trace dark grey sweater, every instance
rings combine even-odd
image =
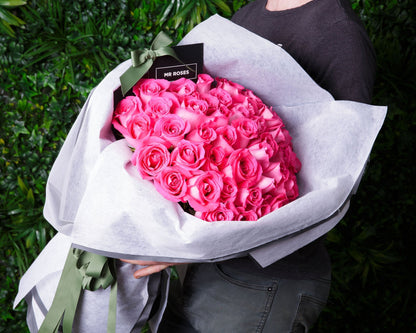
[[[250,3],[235,13],[232,19],[235,23],[283,47],[305,70],[315,81],[319,85],[328,91],[338,100],[342,99],[370,103],[375,73],[375,57],[372,45],[363,26],[352,10],[348,0],[314,0],[300,7],[288,10],[271,12],[264,8],[268,0],[258,0]],[[256,274],[263,274],[277,278],[307,279],[328,276],[330,272],[330,261],[322,238],[263,269],[248,257],[230,260],[220,264]]]

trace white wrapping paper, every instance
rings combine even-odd
[[[255,222],[204,222],[182,211],[178,205],[163,198],[149,181],[142,180],[129,160],[132,153],[124,140],[115,141],[110,126],[113,109],[113,91],[119,87],[119,76],[131,65],[128,60],[114,70],[95,88],[70,133],[49,177],[45,215],[49,222],[62,232],[72,237],[74,243],[82,248],[92,249],[108,256],[177,261],[207,261],[245,252],[267,243],[296,235],[301,231],[316,226],[339,210],[347,200],[362,172],[386,113],[386,108],[345,101],[334,101],[330,94],[318,86],[282,48],[216,15],[194,28],[180,44],[204,42],[204,61],[207,72],[214,76],[225,77],[251,89],[278,112],[292,135],[294,148],[303,166],[299,176],[300,198]]]
[[[277,112],[286,125],[293,139],[294,150],[302,163],[302,169],[298,176],[300,195],[298,199],[254,222],[205,222],[186,213],[175,203],[167,201],[156,191],[151,182],[142,179],[130,162],[131,151],[124,139],[116,141],[111,130],[111,121],[114,104],[113,93],[120,85],[119,77],[130,65],[130,61],[126,61],[113,70],[91,93],[69,134],[51,171],[48,181],[44,216],[59,232],[59,241],[53,240],[23,278],[16,302],[25,296],[34,303],[34,291],[44,292],[43,301],[48,303],[56,288],[57,276],[63,265],[56,253],[67,253],[70,243],[93,252],[116,258],[145,259],[177,262],[214,261],[249,253],[264,266],[298,249],[326,233],[338,223],[348,209],[350,196],[358,185],[373,144],[385,118],[387,108],[348,101],[335,101],[329,93],[319,87],[283,49],[219,16],[215,15],[196,27],[182,40],[180,44],[204,43],[204,62],[207,73],[234,81],[252,90]],[[148,287],[145,279],[142,286],[132,285],[128,287],[138,291],[131,300],[127,294],[120,304],[136,304],[139,313],[145,309],[148,296],[139,294]],[[128,324],[138,321],[137,317],[122,320]],[[48,269],[41,269],[40,260],[49,264]],[[80,331],[93,332],[92,327]]]

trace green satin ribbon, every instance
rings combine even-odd
[[[111,285],[108,320],[107,323],[107,333],[115,333],[116,325],[117,283],[115,269],[115,260],[92,253],[77,249],[71,248],[67,257],[61,277],[51,307],[44,320],[39,330],[39,333],[57,333],[60,325],[62,321],[63,333],[71,333],[74,319],[78,303],[82,290],[87,290],[94,291],[100,288],[105,289]]]
[[[172,42],[169,36],[164,33],[165,32],[160,32],[156,37],[152,43],[150,49],[136,50],[131,52],[132,66],[125,72],[120,76],[121,87],[123,96],[141,79],[151,67],[154,61],[157,57],[164,56],[168,55],[173,57],[182,63],[176,55],[175,51],[169,46]]]

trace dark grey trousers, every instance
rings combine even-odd
[[[189,266],[183,289],[178,281],[172,284],[167,308],[158,333],[189,333],[193,332],[210,333],[268,333],[307,332],[315,322],[326,303],[330,287],[330,276],[312,280],[305,280],[275,279],[263,276],[257,276],[239,272],[221,264],[198,264]]]

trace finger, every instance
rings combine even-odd
[[[127,263],[139,265],[144,266],[154,265],[159,264],[168,264],[163,262],[150,261],[138,260],[120,259],[122,261]]]
[[[146,276],[148,276],[152,274],[157,273],[165,269],[170,266],[172,266],[172,264],[159,264],[155,265],[151,265],[140,269],[134,272],[134,274],[133,274],[136,279],[139,278]]]

